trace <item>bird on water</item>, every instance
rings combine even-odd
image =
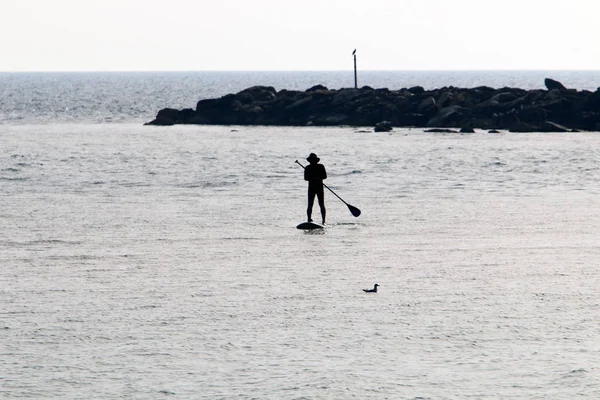
[[[375,284],[373,288],[374,289],[363,289],[364,292],[369,293],[377,293],[377,288],[381,285]]]

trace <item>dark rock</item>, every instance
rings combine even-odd
[[[171,119],[167,117],[163,116],[156,116],[158,117],[154,120],[145,124],[146,125],[166,126],[171,126],[175,124],[175,122]]]
[[[424,132],[433,133],[459,133],[458,131],[450,129],[440,128],[432,128],[434,129],[429,129],[424,131]]]
[[[318,84],[306,90],[306,92],[324,91],[328,91],[328,88],[320,84]]]
[[[273,100],[276,96],[277,92],[273,87],[261,86],[255,86],[243,90],[236,95],[242,103],[247,104],[253,102],[268,101]]]
[[[343,104],[347,103],[359,97],[362,93],[357,89],[341,89],[333,96],[332,105],[335,106],[339,106]]]
[[[419,86],[415,86],[408,89],[408,93],[409,92],[413,94],[420,94],[426,91],[425,90],[423,87]]]
[[[374,130],[376,132],[388,132],[392,130],[393,129],[392,125],[390,121],[381,121],[375,125]]]
[[[466,127],[462,127],[464,128],[461,128],[459,132],[462,133],[475,133],[475,130],[472,128]]]
[[[562,90],[567,90],[567,89],[561,82],[554,80],[550,78],[545,78],[544,83],[549,92],[550,91],[555,89]]]
[[[186,109],[181,110],[177,113],[176,122],[176,123],[187,124],[192,119],[196,116],[196,111],[190,108]]]
[[[509,131],[512,132],[526,133],[531,132],[537,132],[540,130],[539,126],[536,126],[522,122],[516,122],[510,126]]]
[[[530,125],[539,125],[544,121],[549,118],[549,112],[543,108],[537,105],[530,106],[524,107],[516,112],[517,120]]]
[[[178,118],[179,110],[171,108],[166,108],[160,110],[157,115],[156,119],[163,117],[170,120],[174,121],[174,122],[178,120]]]
[[[541,131],[544,132],[571,132],[569,131],[571,130],[566,127],[551,121],[544,121],[544,122],[541,127]]]
[[[437,112],[437,104],[434,98],[432,97],[428,97],[422,101],[417,108],[418,113],[433,113]]]
[[[308,107],[313,100],[313,96],[308,96],[298,100],[291,104],[286,107],[286,110],[292,110],[305,107]]]
[[[580,109],[583,111],[600,111],[600,87],[598,90],[592,93],[589,93],[585,99],[580,105]]]
[[[329,116],[323,119],[323,125],[328,125],[335,126],[343,124],[348,120],[348,116],[344,114],[338,114],[330,116]]]
[[[206,125],[209,124],[209,120],[201,116],[196,115],[189,119],[187,123],[190,124]]]
[[[569,123],[562,121],[563,124],[567,124],[574,129],[578,129],[583,130],[600,132],[600,112],[581,112],[576,119]]]
[[[397,115],[395,119],[396,121],[396,126],[409,127],[425,127],[429,119],[430,118],[422,114],[416,113],[410,113],[404,114]]]
[[[451,105],[454,98],[454,94],[453,93],[448,91],[444,91],[440,96],[438,100],[437,101],[437,105],[441,108],[443,108]]]
[[[496,114],[503,114],[518,107],[525,102],[525,96],[518,97],[518,94],[512,93],[501,92],[482,102],[474,106],[473,109],[476,114],[487,117],[492,117]]]
[[[546,98],[547,100],[552,101],[559,100],[563,98],[563,94],[561,90],[557,89],[551,89],[553,90],[549,90],[547,95]]]
[[[442,109],[432,118],[427,122],[427,126],[432,127],[454,126],[455,123],[459,123],[461,119],[459,116],[461,112],[464,108],[458,105],[454,105]]]
[[[512,101],[519,97],[518,95],[511,91],[507,91],[509,92],[501,92],[495,95],[491,98],[499,103],[504,103]]]
[[[194,124],[247,125],[320,126],[340,125],[363,126],[374,126],[382,121],[388,121],[393,126],[404,127],[461,128],[498,129],[527,132],[559,128],[548,125],[546,121],[571,129],[596,130],[600,123],[600,89],[594,92],[570,90],[558,82],[549,79],[545,81],[548,90],[526,90],[506,87],[497,89],[485,86],[470,88],[445,87],[440,89],[426,90],[420,86],[397,90],[391,90],[384,88],[374,89],[368,86],[333,90],[321,85],[316,85],[305,91],[285,90],[278,91],[270,86],[254,86],[236,93],[213,99],[203,99],[197,102],[195,109],[188,108],[181,110],[166,108],[159,111],[156,118],[148,125]]]

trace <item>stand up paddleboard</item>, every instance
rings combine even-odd
[[[297,229],[306,230],[320,229],[324,229],[324,226],[322,225],[317,224],[313,222],[304,222],[298,225],[297,224]]]

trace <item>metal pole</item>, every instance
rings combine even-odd
[[[358,87],[357,82],[357,73],[356,56],[356,51],[355,49],[353,53],[354,59],[354,79],[355,89],[359,88]]]

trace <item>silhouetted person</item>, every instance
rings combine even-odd
[[[326,212],[324,200],[324,191],[323,180],[327,178],[326,169],[322,164],[319,164],[320,158],[312,152],[307,159],[310,164],[305,167],[304,174],[304,178],[308,183],[308,204],[307,213],[308,221],[312,223],[312,218],[311,218],[315,195],[317,196],[322,218],[322,223],[325,224],[326,218]]]

